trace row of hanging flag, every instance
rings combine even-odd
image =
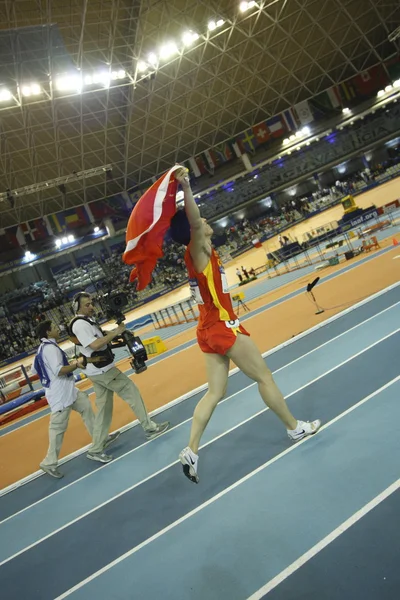
[[[218,167],[245,153],[254,154],[259,147],[264,146],[276,139],[282,138],[315,121],[319,121],[333,114],[339,114],[344,107],[353,107],[370,98],[393,81],[400,78],[400,57],[397,56],[383,64],[377,65],[336,86],[331,87],[309,100],[303,101],[275,116],[264,121],[259,122],[234,138],[190,158],[184,163],[194,177],[198,177],[214,171]]]

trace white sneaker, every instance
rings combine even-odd
[[[320,420],[316,420],[311,422],[297,421],[297,428],[294,430],[287,430],[288,437],[294,442],[297,442],[304,438],[315,434],[320,428],[322,424]]]
[[[199,483],[199,478],[197,473],[198,457],[189,447],[184,448],[179,455],[180,462],[182,463],[183,471],[185,475],[191,482],[195,483]]]

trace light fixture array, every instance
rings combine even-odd
[[[180,45],[174,41],[170,41],[166,43],[160,48],[158,52],[150,52],[145,59],[138,60],[136,67],[136,81],[146,77],[150,73],[159,67],[159,65],[170,60],[176,56],[182,54],[186,48],[192,47],[200,38],[206,39],[211,33],[220,29],[225,25],[226,21],[222,18],[215,17],[208,22],[207,27],[207,32],[202,35],[192,30],[188,30],[181,35]],[[253,8],[260,8],[260,4],[253,0],[246,2],[240,2],[239,7],[239,12],[244,13]]]
[[[74,235],[70,234],[70,235],[62,237],[63,238],[57,238],[55,242],[56,247],[59,249],[72,243],[76,240],[75,239]]]
[[[9,108],[23,103],[50,99],[52,95],[59,97],[79,94],[100,89],[106,89],[122,83],[135,83],[145,78],[162,64],[183,53],[185,49],[193,46],[201,38],[208,39],[211,33],[215,32],[224,26],[226,22],[223,18],[216,17],[208,22],[207,33],[201,36],[197,32],[190,30],[183,33],[179,44],[174,41],[166,41],[157,52],[150,52],[145,59],[137,60],[135,78],[123,69],[107,68],[91,73],[81,73],[79,69],[68,73],[60,73],[54,76],[49,75],[49,79],[46,83],[31,82],[17,83],[13,90],[5,86],[0,86],[0,108]],[[239,7],[240,13],[245,13],[251,9],[260,8],[262,4],[252,1],[240,2]]]
[[[104,69],[96,72],[84,75],[78,71],[73,73],[57,74],[53,82],[49,77],[49,83],[42,86],[36,82],[22,84],[16,87],[13,91],[5,87],[0,87],[0,104],[14,105],[19,103],[20,99],[28,101],[36,100],[43,96],[50,97],[50,87],[52,87],[54,92],[64,95],[77,94],[99,87],[104,88],[109,88],[113,82],[118,84],[122,80],[127,79],[128,75],[125,70],[121,69],[117,70]]]

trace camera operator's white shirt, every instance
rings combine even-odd
[[[49,388],[45,388],[45,396],[52,412],[62,411],[72,405],[75,401],[78,394],[78,390],[75,386],[74,378],[61,375],[58,374],[64,365],[61,351],[56,345],[56,339],[48,338],[54,344],[45,344],[42,353],[43,361],[50,380]],[[31,368],[31,373],[36,374],[33,364]],[[44,337],[41,341],[45,341]]]
[[[80,353],[87,357],[91,357],[94,351],[90,348],[90,344],[97,339],[104,337],[100,329],[94,321],[89,322],[85,321],[88,317],[77,320],[73,325],[71,330],[81,343],[77,347]],[[106,372],[115,366],[115,362],[113,362],[101,368],[96,367],[93,363],[88,363],[84,371],[87,376],[94,375],[98,375]],[[106,350],[107,345],[99,347],[99,350]],[[75,315],[79,317],[83,315]]]

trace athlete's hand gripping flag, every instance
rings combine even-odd
[[[130,216],[126,232],[126,248],[122,258],[124,263],[135,266],[130,275],[130,281],[133,282],[137,277],[138,281],[137,289],[142,290],[150,283],[152,273],[155,267],[157,260],[163,256],[162,248],[164,236],[176,211],[176,197],[178,182],[173,174],[184,167],[176,165],[161,177],[144,193],[135,206]]]

